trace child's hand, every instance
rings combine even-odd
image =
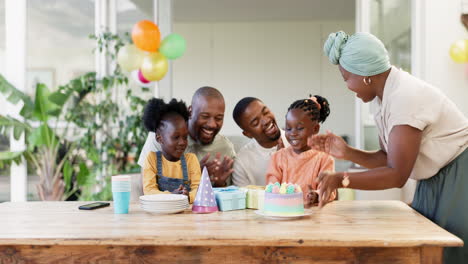
[[[307,208],[308,208],[314,205],[317,205],[319,201],[318,199],[319,199],[318,191],[314,190],[311,185],[308,185],[306,197],[304,202],[304,206]]]
[[[188,196],[189,196],[189,192],[188,191],[184,186],[181,192],[181,194]]]
[[[277,142],[278,142],[277,149],[278,150],[283,149],[281,148],[285,148],[285,146],[281,137],[280,137]]]
[[[171,192],[173,194],[183,194],[183,193],[184,188],[186,192],[186,190],[185,187],[182,185],[180,185],[179,188],[176,189]]]

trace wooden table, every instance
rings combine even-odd
[[[189,212],[170,215],[155,215],[142,211],[137,204],[132,204],[129,215],[114,215],[112,206],[92,211],[81,211],[76,208],[84,202],[46,202],[0,203],[0,263],[122,263],[126,262],[139,263],[321,263],[441,263],[442,247],[455,247],[464,245],[461,240],[428,220],[403,203],[396,201],[348,201],[329,204],[322,210],[314,208],[311,216],[292,221],[269,220],[255,214],[253,210],[243,210],[202,215]]]

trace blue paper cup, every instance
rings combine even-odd
[[[114,204],[113,202],[114,208],[114,213],[117,214],[128,214],[130,199],[130,191],[126,192],[113,192],[113,198]]]

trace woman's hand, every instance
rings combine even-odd
[[[327,130],[326,134],[322,134],[314,135],[308,138],[308,145],[313,149],[324,152],[336,158],[341,159],[346,159],[346,154],[349,148],[348,144],[340,137],[334,134]]]
[[[338,188],[342,187],[343,172],[321,172],[317,178],[316,181],[318,182],[319,200],[319,207],[321,208],[331,201],[331,198],[333,194]]]

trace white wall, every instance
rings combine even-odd
[[[232,111],[237,101],[246,96],[258,97],[266,103],[276,115],[280,127],[284,127],[284,119],[288,106],[295,100],[307,97],[310,93],[323,95],[330,101],[331,115],[324,125],[323,129],[331,129],[338,134],[346,134],[354,138],[354,99],[352,93],[348,92],[336,66],[330,64],[322,51],[323,43],[331,32],[342,30],[353,33],[354,21],[303,21],[299,22],[242,22],[220,23],[175,23],[174,32],[181,34],[187,41],[187,51],[183,57],[174,62],[173,97],[183,99],[189,104],[194,91],[199,87],[207,85],[216,87],[222,92],[227,102],[225,123],[222,132],[227,135],[240,135],[240,130],[232,119]]]
[[[453,101],[468,118],[468,106],[467,102],[468,96],[468,74],[466,71],[467,64],[458,64],[452,61],[449,55],[449,49],[452,43],[461,39],[468,39],[468,32],[460,22],[461,8],[461,0],[442,1],[434,0],[426,0],[423,5],[424,10],[423,31],[423,39],[422,43],[425,54],[423,54],[425,61],[423,67],[423,71],[425,80],[441,89]]]

